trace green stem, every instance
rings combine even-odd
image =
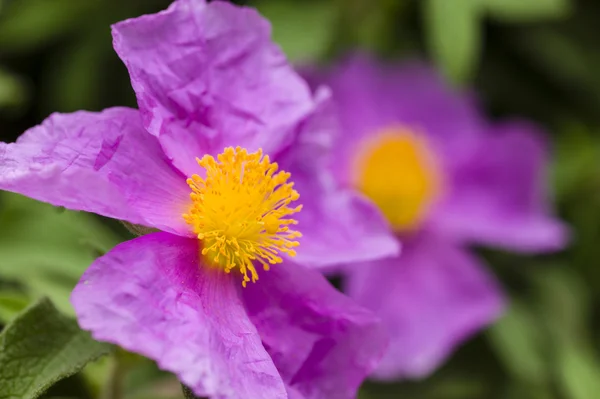
[[[111,359],[111,361],[108,378],[105,384],[99,397],[101,399],[123,399],[123,379],[126,371],[122,364],[122,363],[118,354],[115,354]]]
[[[121,221],[122,225],[132,234],[136,236],[140,236],[148,234],[155,232],[159,232],[160,230],[153,228],[147,227],[145,226],[132,224],[124,221]]]

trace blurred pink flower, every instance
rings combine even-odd
[[[363,192],[380,210],[378,217],[386,220],[403,245],[402,255],[380,260],[349,264],[342,269],[347,277],[345,290],[349,295],[381,316],[391,335],[391,345],[374,376],[383,379],[426,376],[439,366],[457,345],[497,318],[503,310],[503,297],[497,284],[478,259],[468,251],[469,244],[485,244],[528,253],[558,250],[564,246],[568,235],[566,227],[551,215],[547,199],[546,177],[547,155],[543,134],[530,124],[522,121],[512,121],[493,124],[484,120],[471,100],[449,88],[432,69],[420,64],[382,66],[366,56],[356,56],[327,72],[309,71],[305,74],[315,86],[323,83],[331,86],[341,122],[341,133],[334,143],[330,161],[337,183]]]

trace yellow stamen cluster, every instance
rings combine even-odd
[[[286,217],[301,211],[301,205],[292,208],[288,206],[294,201],[298,200],[299,196],[292,183],[287,182],[291,175],[283,171],[277,172],[278,164],[270,162],[268,154],[263,156],[262,149],[249,154],[246,149],[228,147],[215,159],[209,155],[197,160],[199,165],[206,170],[205,178],[194,175],[186,181],[192,190],[191,197],[193,204],[188,213],[183,215],[186,222],[193,227],[194,231],[202,242],[202,254],[206,263],[221,268],[228,273],[237,266],[243,277],[242,284],[245,288],[247,281],[258,281],[258,275],[254,262],[262,264],[264,270],[269,270],[269,264],[282,263],[281,252],[295,257],[295,248],[300,244],[295,239],[301,237],[301,233],[290,229],[290,225],[295,225],[298,221]]]
[[[377,204],[382,212],[397,231],[410,231],[418,227],[426,216],[431,205],[437,197],[441,187],[441,178],[435,163],[435,157],[424,137],[411,130],[398,126],[388,128],[375,135],[367,142],[363,144],[355,160],[354,182],[356,187]]]

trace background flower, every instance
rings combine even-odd
[[[382,317],[392,338],[391,346],[375,374],[380,379],[427,376],[451,353],[456,345],[497,319],[503,308],[500,290],[480,264],[466,251],[469,244],[485,244],[528,252],[555,250],[564,247],[567,232],[564,226],[550,215],[546,182],[547,154],[541,133],[525,123],[510,122],[491,124],[483,119],[470,99],[453,92],[434,72],[422,65],[414,64],[405,66],[379,65],[367,56],[357,56],[330,71],[327,77],[315,80],[332,86],[342,129],[330,160],[334,173],[341,184],[359,189],[377,205],[390,227],[405,244],[401,256],[343,267],[347,277],[346,292]]]

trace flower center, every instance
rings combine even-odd
[[[422,221],[439,190],[439,177],[432,158],[432,153],[423,137],[410,130],[400,127],[392,127],[383,130],[362,146],[355,160],[353,177],[355,186],[378,205],[380,209],[395,229],[399,231],[414,230]]]
[[[300,244],[294,239],[301,237],[301,233],[290,229],[290,225],[296,225],[297,221],[287,217],[302,210],[300,205],[290,209],[290,203],[299,199],[299,193],[293,189],[293,183],[288,183],[291,174],[282,171],[278,172],[278,164],[270,162],[268,155],[263,156],[262,149],[249,154],[246,149],[228,147],[215,159],[209,155],[197,160],[200,166],[206,170],[206,177],[194,175],[186,181],[192,190],[191,197],[193,204],[188,213],[183,215],[185,221],[193,227],[194,231],[202,242],[202,256],[207,264],[221,268],[228,273],[237,266],[243,277],[242,284],[245,288],[247,281],[258,281],[258,274],[253,261],[262,264],[264,270],[269,270],[269,264],[282,263],[281,252],[295,257],[295,248]]]

